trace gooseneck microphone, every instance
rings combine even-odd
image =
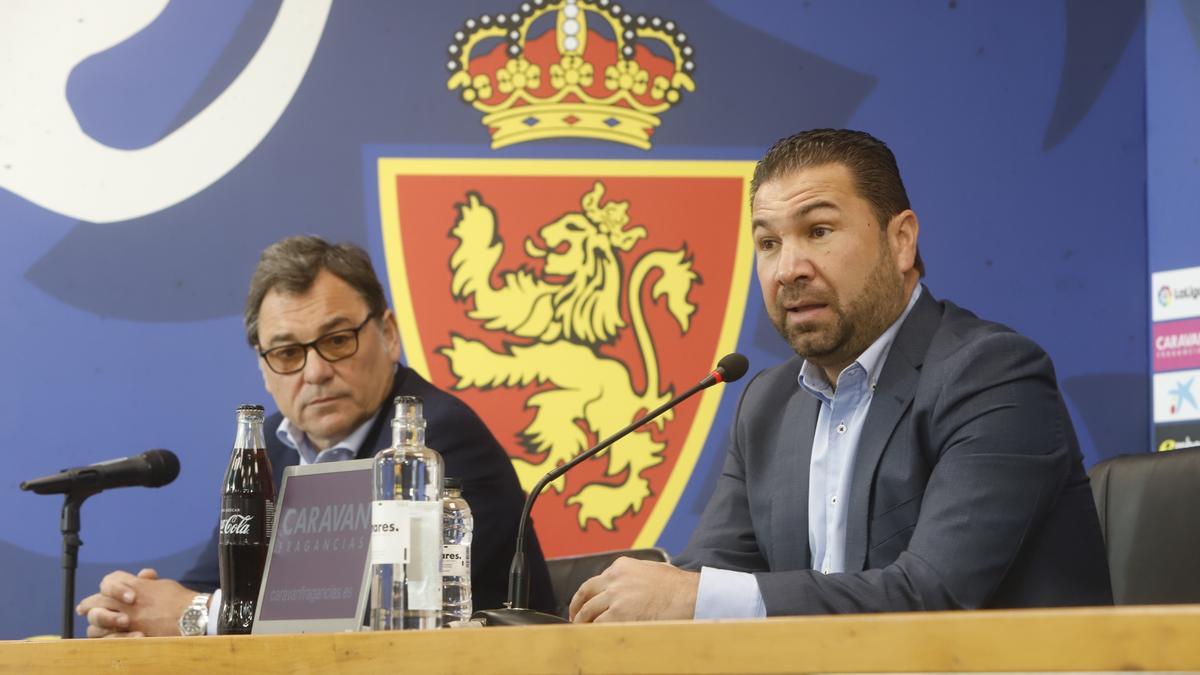
[[[78,550],[82,543],[80,536],[80,508],[84,500],[106,489],[135,486],[160,487],[171,483],[179,475],[180,465],[178,457],[170,450],[154,449],[137,456],[116,459],[85,466],[66,469],[56,474],[22,482],[19,489],[43,495],[63,494],[64,498],[60,528],[63,540],[61,564],[63,570],[62,619],[62,638],[67,639],[74,637],[74,620],[73,611]]]
[[[26,481],[20,484],[20,489],[38,494],[65,494],[79,491],[93,493],[108,489],[133,486],[160,487],[171,483],[179,474],[180,464],[177,456],[169,450],[155,449],[136,456],[116,459],[76,468],[66,469],[56,474]]]
[[[510,569],[508,596],[505,609],[480,610],[472,616],[491,626],[566,623],[564,618],[528,609],[529,590],[525,549],[526,533],[535,501],[546,486],[576,466],[611,446],[623,437],[699,392],[720,382],[732,382],[742,377],[747,371],[749,366],[748,359],[740,353],[730,353],[722,358],[714,369],[698,383],[669,401],[644,415],[571,460],[551,470],[536,484],[527,497],[519,523],[514,556]]]

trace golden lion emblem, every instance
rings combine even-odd
[[[460,215],[450,234],[459,241],[451,259],[453,296],[472,305],[467,315],[487,329],[519,339],[499,353],[481,342],[456,336],[438,352],[448,358],[456,389],[510,387],[549,383],[550,387],[529,396],[526,407],[536,410],[532,421],[521,433],[522,444],[540,461],[511,460],[526,491],[551,468],[570,460],[589,446],[586,429],[602,440],[632,421],[638,413],[655,408],[674,396],[670,389],[661,392],[657,358],[642,306],[643,287],[657,270],[650,289],[650,298],[661,301],[685,335],[696,307],[686,298],[698,279],[686,250],[652,250],[634,259],[628,289],[623,289],[623,258],[648,233],[643,226],[627,229],[629,202],[603,202],[605,187],[599,180],[581,199],[581,212],[569,212],[538,230],[542,245],[527,237],[523,247],[527,256],[544,261],[540,276],[524,266],[497,274],[501,285],[492,285],[505,244],[496,232],[496,214],[479,193],[468,193],[466,202],[455,205]],[[642,472],[662,462],[664,446],[643,429],[630,434],[605,453],[605,477],[628,476],[622,484],[591,482],[569,496],[566,503],[580,506],[578,518],[581,529],[592,519],[611,531],[618,516],[639,512],[652,489]],[[600,346],[613,343],[627,326],[621,311],[626,309],[644,369],[645,391],[636,392],[628,365],[600,354]],[[660,430],[670,420],[670,411],[656,420]],[[551,486],[560,492],[565,488],[562,478]]]

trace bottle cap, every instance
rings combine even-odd
[[[453,489],[462,490],[462,481],[460,478],[447,476],[443,478],[442,484],[444,489]]]
[[[395,407],[395,421],[411,423],[414,422],[423,422],[423,403],[421,397],[413,396],[397,396],[394,401]]]

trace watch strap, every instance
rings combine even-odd
[[[196,595],[180,616],[179,625],[181,635],[188,636],[204,635],[207,629],[208,617],[208,604],[212,594],[201,593]]]

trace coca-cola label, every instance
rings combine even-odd
[[[221,524],[221,533],[228,535],[232,534],[241,535],[248,535],[250,532],[250,525],[254,516],[238,514],[233,514],[224,519]]]
[[[274,506],[273,501],[250,497],[227,496],[222,499],[221,517],[219,527],[219,543],[223,545],[229,544],[244,545],[269,545],[271,527],[273,523]]]
[[[267,537],[267,541],[269,542],[274,533],[275,513],[275,504],[273,500],[267,500],[265,504],[265,530]]]

